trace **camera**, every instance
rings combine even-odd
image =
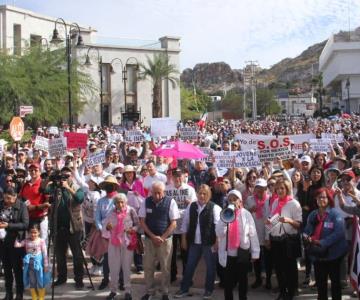
[[[1,211],[0,212],[0,222],[2,222],[9,223],[12,219],[12,211],[9,209],[5,209]]]
[[[61,183],[61,182],[65,181],[70,177],[69,175],[65,175],[61,173],[61,172],[57,170],[50,174],[49,179],[51,181],[55,184],[60,185]]]

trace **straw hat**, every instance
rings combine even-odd
[[[100,189],[102,189],[107,185],[113,185],[118,186],[118,182],[116,178],[114,176],[110,175],[109,175],[105,177],[104,181],[102,181],[99,185]]]
[[[123,173],[130,172],[136,172],[133,166],[131,165],[126,165],[123,170]]]

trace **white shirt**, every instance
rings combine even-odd
[[[347,213],[342,210],[339,205],[339,198],[337,194],[334,198],[334,207],[338,212],[344,219],[348,217],[353,217],[353,215]],[[343,194],[343,197],[345,201],[345,206],[356,206],[356,203],[354,203],[352,197],[347,195]],[[355,194],[358,198],[359,200],[360,196],[360,193],[355,187],[354,192],[355,190]]]
[[[265,221],[267,218],[267,205],[266,205],[269,201],[269,197],[267,197],[265,201],[265,203],[263,207],[263,217],[258,219],[256,215],[256,211],[251,213],[254,220],[255,225],[258,238],[261,245],[264,245],[265,237]],[[246,201],[246,209],[250,210],[254,207],[256,207],[256,202],[254,196],[249,196]]]
[[[206,204],[202,206],[197,201],[197,208],[198,216],[197,225],[195,233],[195,238],[194,243],[196,244],[200,244],[202,243],[201,238],[200,224],[199,220],[200,214],[203,210],[205,208]],[[190,221],[190,209],[191,205],[188,205],[185,212],[181,229],[181,233],[187,233],[189,229]],[[219,222],[220,218],[221,207],[215,204],[213,208],[213,215],[215,227],[218,222]]]
[[[152,185],[154,182],[159,181],[163,182],[165,185],[167,180],[166,175],[162,174],[163,173],[155,172],[157,173],[153,176],[149,175],[145,177],[143,184],[144,188],[150,191],[151,191]]]
[[[174,234],[181,234],[181,228],[182,222],[185,212],[185,210],[189,203],[193,202],[197,200],[196,195],[194,188],[187,184],[183,183],[179,188],[176,188],[174,184],[170,184],[166,186],[166,190],[165,192],[167,196],[174,198],[177,204],[179,209],[180,217],[177,221],[177,226],[174,232]]]

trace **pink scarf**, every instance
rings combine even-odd
[[[121,237],[124,231],[124,220],[126,216],[126,207],[123,211],[119,212],[116,210],[114,211],[116,215],[117,219],[117,223],[115,227],[115,228],[112,229],[111,234],[111,244],[115,246],[120,246],[121,244]]]
[[[318,213],[316,217],[317,217],[318,223],[316,226],[312,236],[310,237],[314,240],[319,241],[321,239],[321,235],[323,228],[325,219],[327,218],[328,214],[329,213],[324,213],[323,217],[322,215],[321,217],[319,213]]]
[[[269,200],[269,204],[271,208],[273,203],[273,202],[278,199],[278,195],[275,193],[273,193],[270,198]]]
[[[256,218],[259,219],[263,218],[263,208],[265,204],[265,200],[267,199],[267,195],[265,192],[262,198],[263,199],[259,199],[254,193],[254,197],[256,205]]]
[[[282,215],[281,214],[282,209],[291,199],[292,201],[292,197],[288,195],[283,198],[278,198],[278,203],[276,208],[274,209],[273,210],[271,215],[274,216],[276,214]]]
[[[231,223],[229,225],[228,239],[229,244],[228,245],[229,250],[234,249],[236,249],[240,247],[240,237],[239,224],[238,217],[240,213],[240,209],[236,209],[235,212],[235,220]]]

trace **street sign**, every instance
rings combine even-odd
[[[11,137],[12,137],[15,142],[19,142],[22,138],[24,134],[24,124],[21,118],[19,117],[13,117],[10,123],[10,129],[9,129]]]
[[[33,112],[33,106],[20,106],[20,117],[23,117],[28,114],[32,114]]]

